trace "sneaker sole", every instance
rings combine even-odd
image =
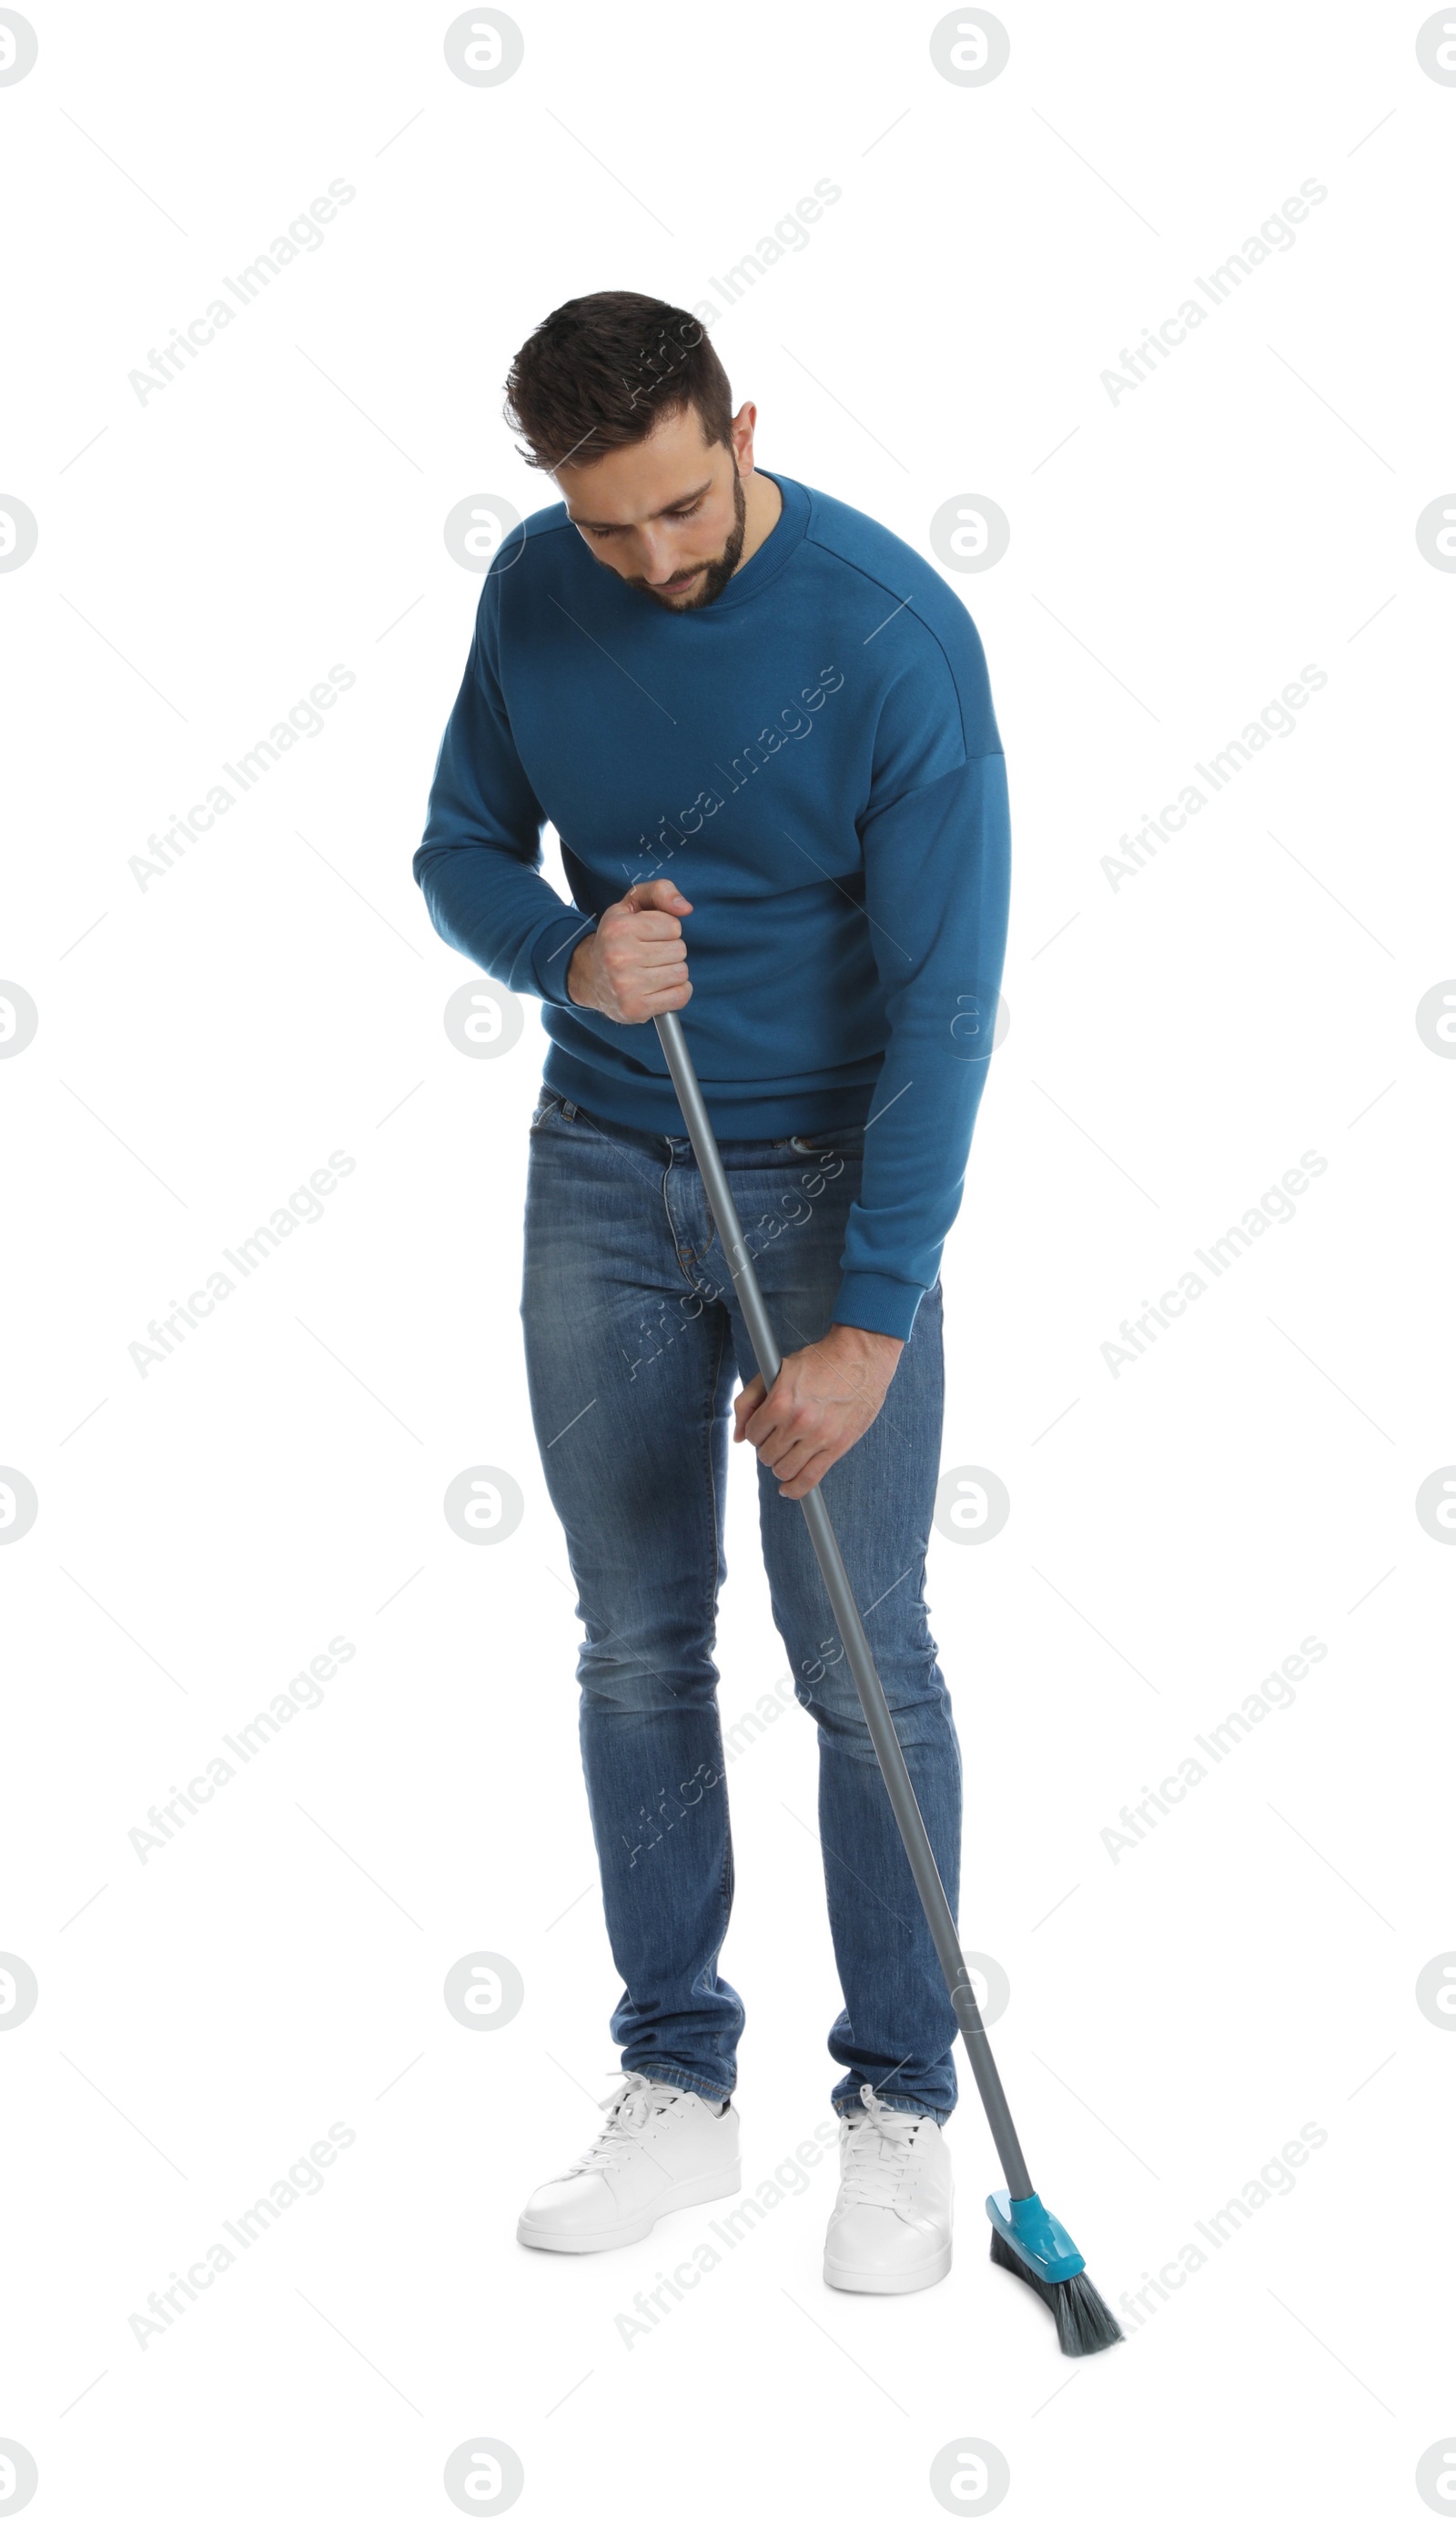
[[[907,2294],[932,2286],[945,2278],[951,2269],[953,2253],[952,2241],[948,2241],[928,2261],[911,2268],[887,2272],[858,2268],[838,2263],[826,2256],[823,2269],[823,2277],[827,2287],[851,2293],[885,2295]]]
[[[670,2214],[702,2202],[724,2197],[742,2191],[740,2162],[736,2159],[729,2169],[712,2171],[701,2177],[681,2180],[631,2219],[603,2230],[564,2232],[531,2220],[525,2212],[519,2218],[516,2234],[518,2242],[528,2246],[559,2252],[582,2253],[600,2251],[637,2242],[648,2235],[658,2221]]]

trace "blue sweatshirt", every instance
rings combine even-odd
[[[582,935],[635,881],[670,876],[696,908],[682,919],[693,994],[681,1020],[719,1139],[769,1138],[866,1124],[860,1194],[849,1215],[834,1320],[907,1338],[957,1212],[991,1044],[1009,914],[1009,816],[1005,768],[981,644],[969,614],[925,559],[864,513],[777,474],[784,507],[761,546],[706,606],[672,613],[597,560],[560,501],[529,516],[503,539],[485,581],[465,675],[442,743],[414,872],[438,932],[511,991],[539,995],[550,1043],[546,1083],[598,1118],[668,1135],[684,1128],[654,1026],[621,1024],[569,1001],[566,968]],[[541,875],[545,822],[557,831],[572,906]]]

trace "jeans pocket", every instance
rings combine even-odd
[[[534,1134],[542,1130],[561,1109],[562,1101],[556,1093],[543,1088],[530,1122],[530,1132]]]

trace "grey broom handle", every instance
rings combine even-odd
[[[825,1503],[817,1487],[800,1500],[833,1613],[1012,2198],[1023,2200],[1034,2192],[991,2049],[928,1835]],[[773,1386],[782,1359],[741,1226],[702,1092],[677,1014],[667,1011],[654,1021],[765,1388]]]

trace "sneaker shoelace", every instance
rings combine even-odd
[[[627,2075],[620,2086],[608,2098],[598,2101],[608,2112],[602,2132],[564,2172],[565,2178],[607,2170],[621,2161],[642,2140],[648,2124],[683,2092],[636,2073]]]
[[[843,2151],[841,2208],[863,2204],[895,2208],[912,2168],[911,2148],[922,2118],[909,2119],[905,2111],[888,2106],[866,2082],[859,2090],[864,2118],[846,2121],[846,2139]]]

